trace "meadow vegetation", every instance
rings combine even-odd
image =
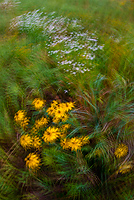
[[[53,199],[88,200],[127,200],[134,199],[134,192],[133,188],[134,182],[134,113],[134,24],[134,2],[130,0],[53,0],[49,1],[43,0],[25,0],[21,1],[13,0],[0,0],[0,120],[0,200],[49,200]]]

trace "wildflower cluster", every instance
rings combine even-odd
[[[47,109],[47,113],[52,117],[53,117],[53,122],[55,123],[59,123],[60,121],[65,122],[68,118],[67,112],[73,109],[71,108],[74,108],[74,104],[73,102],[61,103],[57,101],[54,100],[51,104],[51,106]]]
[[[41,139],[37,136],[31,136],[27,134],[23,135],[22,135],[20,139],[20,143],[22,147],[26,150],[27,149],[34,148],[39,149],[41,146]]]
[[[61,141],[61,145],[63,148],[64,149],[71,149],[71,151],[75,151],[80,150],[82,146],[88,143],[89,143],[88,137],[74,137],[70,139],[68,138],[66,138]]]
[[[26,111],[20,110],[16,113],[14,118],[16,122],[20,124],[21,126],[25,124],[26,125],[29,123],[28,129],[25,129],[25,133],[23,130],[23,133],[20,138],[20,143],[22,147],[26,150],[32,150],[36,151],[36,155],[35,153],[31,153],[25,158],[26,164],[27,167],[32,170],[36,170],[39,166],[41,161],[38,155],[37,156],[37,152],[40,152],[44,144],[47,145],[55,143],[59,143],[62,148],[67,150],[69,149],[72,151],[76,151],[81,149],[81,147],[89,142],[88,137],[84,136],[84,137],[77,137],[68,138],[68,132],[69,128],[71,128],[70,124],[68,124],[66,120],[70,117],[69,112],[70,111],[74,108],[74,103],[72,102],[61,103],[61,102],[54,100],[49,107],[46,108],[42,110],[44,106],[46,101],[38,98],[37,98],[32,101],[32,106],[34,106],[35,110],[41,110],[38,112],[36,111],[34,115],[32,117],[32,123],[26,117]],[[39,114],[40,118],[37,115]],[[33,123],[34,120],[34,125]]]
[[[36,30],[40,30],[41,27],[43,29],[42,33],[46,35],[48,35],[48,39],[45,43],[45,48],[46,48],[49,55],[50,56],[55,54],[58,59],[57,65],[63,66],[64,68],[64,73],[70,73],[74,75],[74,76],[79,73],[85,73],[89,71],[97,65],[91,61],[95,59],[97,51],[101,51],[103,49],[104,45],[105,44],[100,44],[100,43],[97,36],[95,32],[93,33],[92,33],[88,31],[84,31],[84,27],[81,24],[81,20],[76,19],[72,19],[61,16],[56,16],[53,12],[48,14],[43,13],[40,9],[31,12],[27,12],[19,16],[15,17],[12,21],[10,25],[10,29],[16,29],[16,28],[25,32],[34,31],[36,26]],[[75,56],[73,56],[75,52],[79,52],[79,56],[73,57]],[[71,32],[67,34],[65,33],[71,28]],[[90,59],[91,63],[91,66],[88,65]],[[78,32],[75,30],[79,30]]]

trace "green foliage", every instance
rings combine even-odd
[[[5,3],[1,0],[0,3],[0,111],[0,200],[17,199],[27,200],[52,199],[74,199],[79,200],[84,199],[129,200],[134,198],[133,186],[134,180],[133,170],[134,160],[133,152],[134,148],[133,129],[134,131],[134,87],[133,48],[134,28],[133,24],[134,16],[133,12],[134,6],[134,2],[127,0],[79,0],[75,1],[56,0],[46,1],[24,0],[17,4],[17,1],[12,0]],[[33,172],[27,169],[25,159],[30,150],[26,151],[21,147],[19,139],[21,134],[25,134],[25,130],[15,125],[14,116],[18,110],[28,110],[28,117],[32,116],[28,134],[36,119],[42,115],[46,117],[46,110],[38,111],[34,111],[31,104],[34,98],[46,99],[47,103],[47,107],[55,98],[63,102],[75,101],[75,109],[70,114],[71,117],[66,121],[72,126],[68,129],[66,138],[87,136],[89,141],[78,150],[74,151],[62,148],[59,140],[52,144],[48,144],[42,143],[42,148],[31,151],[41,155],[42,164],[37,172]],[[73,35],[88,32],[89,35],[94,34],[93,39],[97,39],[97,44],[91,42],[91,47],[97,47],[94,45],[101,45],[105,47],[93,51],[95,55],[94,59],[86,59],[82,56],[86,50],[91,54],[91,49],[86,46],[82,49],[63,55],[62,60],[57,53],[50,55],[49,51],[64,50],[68,50],[65,45],[67,41],[63,41],[55,46],[47,46],[55,35],[55,32],[51,33],[51,39],[47,31],[43,33],[44,27],[35,25],[38,19],[34,20],[27,26],[11,28],[11,24],[16,17],[26,13],[35,11],[39,8],[39,13],[43,12],[39,18],[47,16],[46,20],[50,20],[58,18],[57,24],[61,16],[66,17],[62,27],[63,29],[68,25],[67,29],[57,35],[62,38],[66,36],[70,37],[71,31]],[[81,65],[78,73],[71,73],[70,64],[63,65],[59,64],[61,60],[64,61],[75,60],[76,64],[83,63],[88,70],[83,72]],[[116,156],[115,152],[118,147],[122,143],[127,146],[128,150],[124,156]],[[80,45],[85,45],[86,38],[75,38],[74,41]],[[73,25],[72,20],[78,19],[83,28]],[[46,129],[42,129],[39,133],[41,137]],[[51,14],[55,10],[55,14]]]

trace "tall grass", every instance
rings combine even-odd
[[[134,118],[134,93],[133,44],[134,32],[133,21],[134,17],[133,13],[134,5],[133,1],[116,0],[81,0],[73,1],[57,0],[45,1],[47,0],[17,2],[12,0],[7,3],[0,1],[0,110],[0,200],[17,199],[27,200],[42,199],[104,199],[108,200],[117,199],[133,199],[133,184],[134,180],[133,173],[133,155],[134,145],[133,134],[134,126],[133,122]],[[60,102],[75,102],[75,109],[70,112],[70,118],[64,123],[71,124],[66,134],[66,139],[77,138],[87,136],[89,142],[76,151],[62,148],[58,138],[53,144],[43,143],[41,149],[33,151],[41,156],[41,167],[37,172],[33,172],[26,167],[25,158],[32,150],[24,150],[20,143],[20,136],[31,133],[23,129],[15,125],[14,115],[19,110],[26,110],[29,118],[31,117],[33,125],[36,118],[46,115],[46,110],[40,111],[34,111],[31,104],[35,98],[45,99],[48,107],[54,99]],[[51,28],[35,25],[37,19],[27,26],[24,22],[22,26],[17,25],[14,29],[10,26],[18,16],[34,12],[39,9],[40,16],[39,20],[46,16],[45,21],[50,20],[51,24],[53,20],[58,19],[54,28],[60,27],[61,33],[52,31]],[[121,156],[116,153],[121,143],[128,149],[125,155]],[[56,34],[60,37],[67,38],[55,46],[51,44]],[[70,50],[67,44],[69,38],[71,38],[71,44],[78,44],[72,48],[71,53],[64,53]],[[87,46],[85,46],[80,49],[80,45],[85,45],[89,37],[91,39]],[[68,61],[73,60],[76,64],[71,66]],[[76,37],[77,34],[86,34],[84,37]],[[53,52],[60,49],[61,55]],[[56,126],[61,127],[61,122]],[[44,133],[40,131],[38,136]],[[84,63],[84,67],[80,64]],[[97,50],[94,49],[99,46]]]

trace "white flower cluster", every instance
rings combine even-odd
[[[71,19],[64,17],[60,16],[56,17],[54,12],[48,14],[44,13],[39,10],[34,10],[36,11],[26,13],[13,19],[10,28],[14,29],[12,28],[18,27],[20,31],[30,30],[31,31],[37,30],[41,28],[42,34],[47,36],[46,47],[50,56],[54,55],[57,60],[58,65],[63,66],[65,72],[69,72],[75,75],[75,74],[79,72],[83,73],[90,70],[93,66],[93,64],[91,67],[92,60],[96,59],[95,58],[95,52],[98,50],[102,50],[104,45],[98,45],[98,39],[95,35],[95,33],[91,33],[88,31],[84,31],[84,27],[82,27],[79,20],[77,19]]]

